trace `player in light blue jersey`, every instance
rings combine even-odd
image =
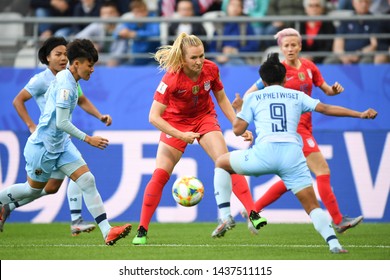
[[[315,228],[328,244],[332,253],[346,253],[347,251],[340,245],[330,221],[319,205],[312,186],[312,178],[303,153],[301,138],[297,132],[297,127],[302,113],[314,111],[327,115],[368,119],[374,119],[378,113],[374,110],[369,109],[363,112],[354,111],[343,107],[328,105],[310,97],[303,92],[284,88],[286,70],[284,65],[279,62],[278,53],[272,53],[260,68],[259,72],[266,88],[245,96],[243,101],[238,94],[233,103],[237,116],[233,123],[233,132],[238,136],[246,130],[250,122],[254,122],[257,134],[255,144],[247,150],[239,150],[224,154],[217,159],[215,171],[214,184],[221,186],[229,186],[231,182],[230,178],[231,174],[239,174],[253,176],[259,176],[265,174],[275,174],[281,177],[287,188],[294,193],[311,219]],[[259,214],[252,210],[249,216],[251,220]]]
[[[62,37],[49,37],[43,44],[38,53],[38,57],[41,63],[48,66],[45,70],[33,76],[22,90],[18,94],[14,99],[13,104],[20,117],[25,123],[32,134],[36,128],[36,124],[31,118],[24,103],[33,98],[37,104],[42,115],[46,101],[45,94],[51,82],[54,80],[57,73],[65,69],[68,63],[68,59],[66,53],[66,49],[67,41]],[[75,182],[70,180],[67,190],[67,195],[71,218],[71,233],[74,237],[82,232],[89,232],[95,229],[95,224],[84,222],[81,214],[82,210],[82,192]],[[103,115],[99,111],[82,92],[80,85],[78,85],[78,105],[86,112],[94,116],[109,126],[112,122],[111,116],[107,114]],[[60,187],[64,179],[65,175],[61,172],[54,172],[45,187],[41,192],[41,196],[56,193]],[[8,216],[16,208],[33,201],[32,197],[20,201],[4,205],[5,216]],[[0,230],[3,230],[3,222],[0,222]]]
[[[29,198],[34,199],[40,197],[42,190],[53,175],[53,172],[62,172],[72,180],[81,188],[86,206],[100,228],[107,245],[113,245],[118,240],[128,235],[131,229],[131,224],[113,227],[109,224],[102,200],[96,186],[95,179],[80,153],[71,141],[69,135],[100,149],[105,149],[108,144],[108,140],[100,136],[90,136],[78,129],[71,121],[73,111],[78,101],[78,83],[79,79],[89,80],[94,70],[94,65],[98,59],[98,54],[91,40],[82,40],[76,39],[67,46],[67,53],[70,64],[69,68],[58,73],[46,92],[46,103],[38,124],[33,134],[29,137],[24,150],[24,154],[26,162],[27,182],[10,186],[0,192],[0,204],[7,204]]]

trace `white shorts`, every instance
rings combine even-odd
[[[287,189],[292,191],[295,194],[301,190],[312,185],[312,178],[303,153],[301,146],[295,143],[279,142],[265,142],[258,144],[247,150],[241,150],[230,152],[230,163],[234,171],[238,174],[253,176],[258,176],[268,174],[276,174],[282,179]]]

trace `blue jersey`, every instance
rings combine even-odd
[[[46,102],[46,97],[45,93],[46,93],[51,83],[55,78],[55,76],[52,71],[48,68],[43,71],[37,74],[32,77],[24,88],[25,90],[31,94],[31,95],[35,100],[40,110],[41,114],[43,113]],[[78,95],[79,97],[83,95],[81,88],[78,83]]]
[[[46,105],[43,113],[40,118],[36,131],[28,139],[33,143],[43,143],[47,151],[51,153],[58,153],[63,152],[66,141],[69,141],[69,135],[63,131],[56,128],[56,107],[58,107],[71,110],[70,111],[69,119],[78,101],[78,84],[69,70],[67,69],[58,73],[57,75],[49,87],[46,94]]]
[[[310,97],[303,92],[286,88],[278,85],[273,85],[245,96],[243,104],[242,111],[236,115],[248,123],[253,121],[255,125],[257,134],[256,143],[265,142],[295,142],[301,144],[301,138],[297,132],[297,127],[302,113],[314,111],[315,108],[320,101]]]
[[[24,88],[24,89],[28,91],[35,100],[40,110],[41,114],[43,113],[46,102],[46,99],[45,94],[51,83],[55,78],[55,76],[49,68],[47,68],[47,69],[33,76]]]

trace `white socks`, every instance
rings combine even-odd
[[[67,189],[67,197],[71,216],[71,220],[74,221],[81,217],[82,203],[82,191],[80,187],[73,180],[69,180],[69,183]]]
[[[33,200],[40,196],[42,189],[39,189],[31,188],[27,181],[24,183],[20,183],[12,185],[0,191],[0,203],[3,204],[7,204],[15,202],[19,202],[19,201],[27,198]]]
[[[14,209],[27,204],[31,202],[36,199],[41,197],[47,195],[47,192],[43,189],[42,189],[38,197],[33,198],[31,197],[23,199],[19,201],[15,202],[9,204],[10,211],[12,212]]]
[[[227,217],[231,214],[230,207],[230,202],[232,190],[232,181],[231,176],[228,172],[221,168],[215,168],[214,181],[214,193],[216,201],[219,211],[219,215],[222,220],[226,220]]]
[[[341,246],[337,238],[333,228],[330,222],[330,221],[323,210],[319,208],[318,208],[311,210],[310,215],[311,219],[315,228],[329,245],[330,249],[337,247],[337,248],[341,248]]]
[[[101,197],[96,188],[95,178],[92,173],[88,171],[79,177],[76,181],[77,185],[79,186],[82,191],[85,203],[89,211],[95,220],[101,230],[104,237],[106,237],[111,227],[107,219],[105,209]]]

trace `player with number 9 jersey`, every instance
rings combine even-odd
[[[302,38],[298,31],[292,28],[287,28],[278,32],[275,37],[282,53],[286,59],[282,63],[286,69],[285,87],[301,91],[311,97],[313,85],[320,88],[326,95],[331,96],[337,95],[345,90],[337,81],[332,85],[328,85],[317,66],[309,60],[299,56],[302,46]],[[307,112],[301,116],[297,131],[302,138],[303,144],[303,152],[310,170],[315,174],[316,178],[318,191],[322,201],[327,209],[332,218],[336,230],[341,233],[348,229],[356,226],[363,220],[363,216],[359,216],[355,218],[343,216],[339,208],[337,200],[331,186],[330,179],[330,169],[312,133],[312,121],[311,112]],[[279,198],[287,189],[282,181],[277,181],[256,203],[256,210],[259,211]],[[247,90],[246,94],[255,91],[264,87],[262,80],[258,80],[251,88]]]

